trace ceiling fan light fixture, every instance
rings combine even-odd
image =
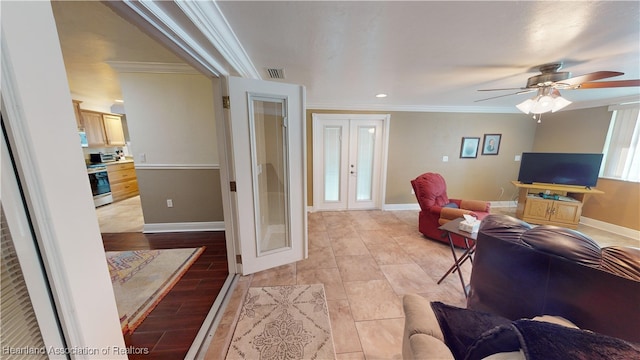
[[[554,99],[553,107],[551,111],[554,112],[558,111],[564,108],[572,103],[572,102],[562,97],[558,97]]]
[[[530,99],[528,99],[515,106],[521,111],[526,114],[528,114],[531,112],[531,108],[532,108],[534,104],[534,100]]]
[[[526,100],[515,106],[521,111],[526,114],[532,113],[535,114],[540,114],[548,112],[556,112],[572,103],[562,97],[557,89],[550,87],[538,89],[538,93],[535,97]]]

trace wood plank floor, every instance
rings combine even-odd
[[[124,336],[126,348],[148,348],[150,353],[144,356],[131,354],[128,359],[183,359],[196,336],[214,301],[221,289],[228,274],[226,247],[224,232],[189,232],[185,233],[162,233],[154,234],[132,233],[102,233],[105,251],[116,251],[150,249],[190,248],[206,246],[205,251],[188,270],[175,286],[132,334]]]

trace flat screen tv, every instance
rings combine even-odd
[[[602,161],[603,154],[581,153],[532,153],[527,152],[522,154],[518,180],[522,183],[529,184],[533,182],[591,187],[596,185]]]

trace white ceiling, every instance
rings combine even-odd
[[[542,64],[561,61],[565,63],[563,70],[578,75],[603,70],[625,72],[623,76],[606,80],[640,79],[640,1],[577,2],[553,1],[469,1],[413,1],[337,2],[315,1],[219,1],[218,5],[257,70],[266,79],[265,68],[285,68],[285,81],[306,86],[308,108],[499,112],[517,112],[514,105],[533,95],[516,95],[480,102],[475,100],[510,93],[509,91],[481,92],[476,90],[491,88],[517,88],[525,86],[527,78],[536,74],[531,68]],[[82,2],[53,3],[72,94],[96,101],[109,101],[120,97],[117,76],[105,61],[182,62],[179,58],[116,15],[100,2]],[[597,106],[640,98],[640,87],[628,88],[568,90],[561,91],[564,97],[575,103],[566,109]],[[373,95],[382,92],[390,95],[380,100]]]

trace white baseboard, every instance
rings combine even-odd
[[[420,210],[420,207],[418,203],[412,203],[408,204],[384,204],[383,206],[383,210],[386,211],[392,211],[413,210]]]
[[[408,204],[387,204],[383,205],[383,210],[387,211],[406,210],[420,210],[419,203],[410,203]],[[516,207],[516,203],[513,201],[491,201],[491,208],[503,208]]]
[[[633,229],[613,224],[590,218],[585,217],[581,217],[580,223],[587,226],[617,234],[623,236],[628,237],[632,239],[638,239],[640,244],[640,231]]]
[[[183,232],[206,231],[225,231],[225,225],[224,221],[218,221],[216,222],[195,222],[173,223],[164,223],[144,224],[143,233],[152,233],[175,232]]]

